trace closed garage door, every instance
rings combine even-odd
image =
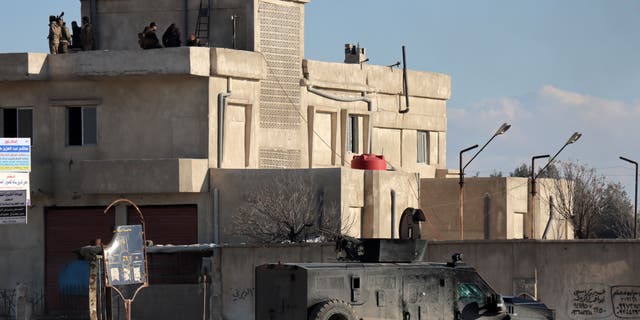
[[[88,262],[79,258],[79,250],[82,246],[93,244],[96,238],[101,238],[104,243],[110,242],[114,225],[115,217],[113,213],[103,214],[104,207],[81,207],[79,208],[46,208],[45,213],[45,261],[46,269],[45,274],[46,308],[48,314],[62,316],[72,319],[88,318]]]
[[[175,205],[173,206],[145,206],[139,207],[145,219],[145,227],[146,239],[152,241],[156,245],[190,245],[198,242],[197,231],[197,205]],[[153,254],[148,256],[149,272],[149,284],[176,284],[197,283],[200,270],[200,257],[192,254],[174,253],[172,254]],[[128,211],[128,224],[139,224],[139,218],[134,208],[130,207]]]

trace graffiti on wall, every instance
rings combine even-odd
[[[11,316],[15,316],[16,312],[20,310],[20,304],[24,300],[34,314],[41,314],[44,309],[44,292],[40,291],[25,291],[14,288],[9,289],[0,289],[0,318]]]
[[[626,319],[638,319],[640,316],[640,286],[613,286],[611,289],[611,294],[614,313],[616,317]]]
[[[638,319],[640,316],[640,286],[609,286],[602,284],[584,284],[577,287],[570,293],[570,297],[568,310],[569,316],[573,319],[597,319],[608,318],[629,319]]]
[[[255,291],[255,288],[233,288],[232,287],[231,292],[232,301],[235,302],[249,300],[253,300]]]

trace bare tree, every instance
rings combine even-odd
[[[313,238],[329,241],[339,236],[343,228],[348,228],[346,221],[341,221],[340,212],[335,204],[326,202],[323,192],[313,190],[311,176],[292,173],[287,173],[278,176],[268,185],[259,186],[244,195],[245,205],[238,209],[240,214],[234,216],[233,223],[235,232],[242,234],[255,241],[270,243],[293,242],[303,242]]]
[[[631,236],[632,232],[631,202],[620,184],[607,182],[604,176],[597,173],[595,169],[576,162],[562,162],[560,166],[563,180],[559,179],[555,180],[554,187],[556,198],[554,205],[556,212],[572,222],[574,229],[575,238],[626,238]]]

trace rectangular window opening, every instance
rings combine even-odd
[[[33,142],[33,112],[32,108],[3,108],[2,111],[3,137],[10,138],[30,138]]]
[[[429,131],[417,131],[417,163],[429,164]]]
[[[347,151],[355,154],[360,153],[359,147],[360,135],[360,121],[361,116],[349,115],[348,120],[346,137],[347,135]]]
[[[353,276],[352,279],[352,289],[359,289],[360,287],[360,277],[356,276]]]
[[[95,107],[68,107],[67,112],[68,124],[67,122],[68,145],[72,146],[89,145],[93,145],[97,144],[97,113]]]

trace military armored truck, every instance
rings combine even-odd
[[[423,262],[428,243],[420,238],[419,222],[424,221],[424,215],[420,209],[409,208],[403,213],[400,224],[400,239],[356,239],[337,241],[338,256],[352,262],[320,263],[288,263],[268,264],[255,267],[255,320],[416,320],[439,319],[447,320],[490,319],[555,319],[554,311],[537,301],[510,297],[501,297],[482,279],[475,269],[463,263],[461,254],[454,254],[450,262],[442,263]]]

